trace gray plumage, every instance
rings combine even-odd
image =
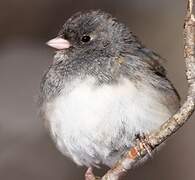
[[[131,145],[134,138],[137,133],[147,133],[157,128],[173,114],[179,108],[179,97],[171,82],[167,79],[165,70],[160,63],[161,60],[160,56],[143,46],[136,36],[133,35],[124,24],[120,23],[110,15],[101,11],[90,11],[85,13],[78,13],[72,16],[64,25],[58,36],[69,41],[71,45],[69,48],[57,51],[53,63],[42,79],[40,100],[41,108],[41,116],[47,123],[52,136],[59,150],[64,154],[70,157],[79,165],[94,166],[98,166],[101,164],[112,166]],[[83,42],[82,38],[87,35],[91,38],[88,42]]]

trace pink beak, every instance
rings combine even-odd
[[[59,37],[55,37],[57,38],[52,39],[46,43],[47,45],[56,49],[61,50],[66,49],[70,47],[70,42],[67,40]]]

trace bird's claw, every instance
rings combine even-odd
[[[152,156],[152,149],[153,149],[150,144],[146,135],[144,133],[142,134],[137,134],[136,137],[137,142],[138,141],[140,149],[139,147],[140,151],[141,149],[145,149],[150,156]]]
[[[89,167],[86,172],[85,175],[85,180],[100,180],[100,178],[95,176],[93,173],[92,168],[93,167]]]

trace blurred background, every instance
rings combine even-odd
[[[185,99],[187,85],[186,84],[184,72],[183,53],[183,39],[182,32],[186,1],[182,0],[87,0],[80,1],[75,0],[0,0],[0,180],[79,180],[83,179],[84,168],[78,167],[68,159],[62,156],[55,147],[49,136],[43,126],[43,122],[38,119],[36,102],[39,90],[39,84],[43,73],[51,62],[54,51],[45,45],[45,42],[54,37],[66,19],[76,12],[91,9],[101,9],[111,13],[121,21],[129,25],[129,28],[137,35],[138,35],[145,45],[153,49],[167,59],[165,66],[167,67],[169,76],[178,90],[182,98]],[[125,179],[138,180],[195,180],[195,116],[193,116],[189,122],[173,137],[169,139],[166,145],[150,160],[143,165],[129,172]]]

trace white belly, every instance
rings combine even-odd
[[[78,164],[87,166],[100,163],[111,165],[118,159],[120,154],[125,150],[125,147],[129,147],[136,133],[143,132],[147,132],[158,127],[163,122],[169,118],[172,113],[168,108],[161,103],[162,96],[151,87],[141,86],[137,87],[127,79],[118,84],[97,86],[95,84],[95,80],[91,78],[84,81],[76,81],[65,88],[59,96],[44,106],[45,115],[49,123],[52,136],[56,142],[57,146],[61,152],[71,157]],[[111,153],[118,150],[118,154],[114,155]]]

